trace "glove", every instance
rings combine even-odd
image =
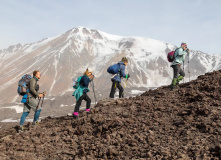
[[[189,48],[188,49],[187,47],[186,52],[189,53]]]
[[[130,74],[126,75],[126,79],[129,79],[130,75],[128,75]]]

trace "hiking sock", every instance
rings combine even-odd
[[[23,113],[20,120],[20,126],[23,126],[24,123],[26,118],[29,114],[29,112],[23,112]]]
[[[177,83],[178,85],[181,80],[182,82],[183,76],[179,76],[177,79]]]
[[[177,78],[173,78],[171,86],[176,86],[177,82]]]
[[[40,113],[42,109],[40,109],[36,111],[34,117],[34,121],[32,122],[34,122],[38,121],[40,114]]]

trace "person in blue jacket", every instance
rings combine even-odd
[[[87,92],[89,92],[88,86],[91,81],[92,81],[94,76],[93,76],[92,72],[91,72],[87,69],[84,74],[81,78],[80,83],[79,81],[79,86],[75,91],[73,94],[76,98],[77,102],[74,110],[73,115],[74,118],[78,118],[79,114],[79,110],[83,99],[84,100],[86,101],[86,110],[84,111],[88,112],[90,111],[91,101],[92,100],[88,97]]]
[[[182,79],[184,78],[185,74],[186,73],[182,70],[181,66],[185,59],[186,54],[190,53],[189,52],[189,48],[188,50],[187,45],[186,43],[181,43],[181,46],[177,49],[176,50],[174,54],[174,58],[175,57],[173,62],[172,63],[171,67],[173,68],[173,72],[174,74],[173,79],[171,85],[171,90],[173,90],[177,88],[177,86]]]
[[[120,62],[118,62],[119,68],[119,72],[111,79],[112,83],[111,91],[109,96],[110,98],[114,98],[114,95],[117,87],[119,90],[119,98],[123,98],[124,97],[123,93],[124,89],[121,85],[121,79],[122,77],[127,79],[131,76],[128,74],[127,76],[125,73],[125,65],[126,67],[128,63],[128,59],[125,57],[124,56]]]

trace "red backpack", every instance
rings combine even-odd
[[[180,48],[178,48],[174,51],[172,51],[167,54],[167,58],[169,62],[173,62],[175,58],[174,55],[177,50],[178,49]]]

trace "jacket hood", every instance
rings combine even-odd
[[[125,65],[125,63],[121,61],[119,62],[118,63],[118,64],[122,64]]]

